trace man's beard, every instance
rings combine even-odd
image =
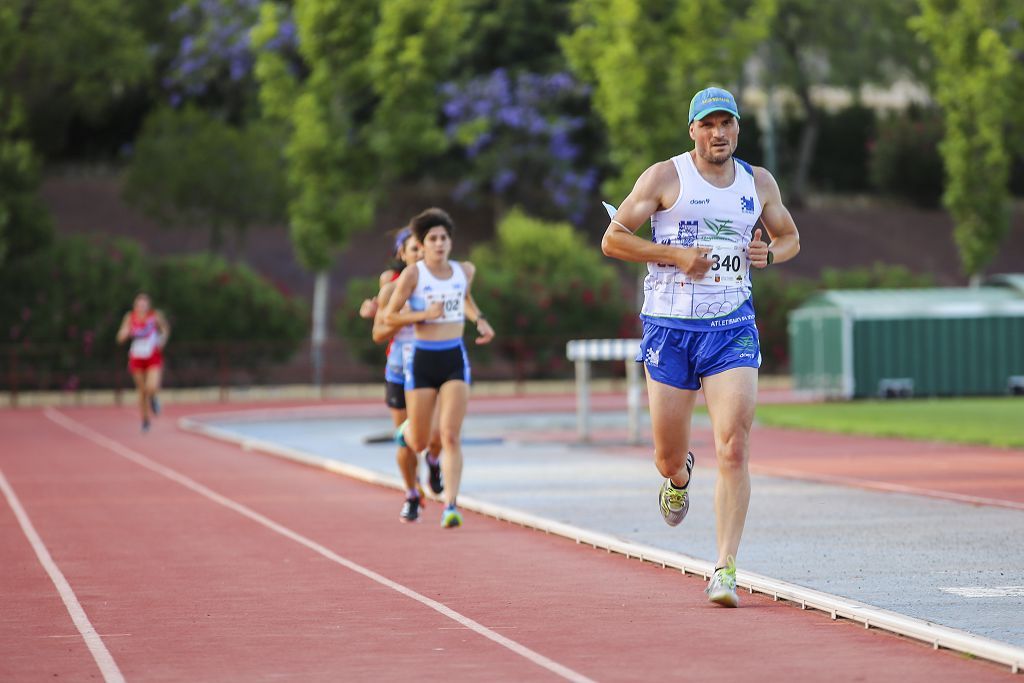
[[[715,151],[709,146],[704,152],[700,154],[701,158],[706,162],[718,165],[722,165],[726,163],[731,159],[733,151],[730,147],[722,151]]]

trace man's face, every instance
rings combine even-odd
[[[730,160],[737,146],[739,129],[738,121],[732,114],[722,111],[715,111],[702,118],[691,123],[689,129],[691,139],[695,142],[695,148],[699,157],[709,163],[720,165]]]
[[[425,237],[424,242],[424,247],[425,255],[431,255],[443,259],[447,257],[451,249],[451,241],[445,228],[439,225],[430,228]]]

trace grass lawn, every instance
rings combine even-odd
[[[758,405],[756,416],[757,422],[769,426],[827,431],[842,433],[1024,448],[1024,398],[1018,397],[997,398],[926,399],[836,402],[816,404],[794,404]]]

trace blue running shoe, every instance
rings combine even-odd
[[[398,427],[395,431],[394,438],[395,443],[399,446],[404,448],[408,448],[404,435],[404,430],[408,423],[408,420],[404,420]]]

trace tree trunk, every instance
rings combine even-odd
[[[808,92],[806,97],[802,92],[800,98],[805,110],[805,121],[802,129],[792,187],[788,203],[795,208],[805,205],[810,168],[814,158],[820,123],[820,111],[811,101]]]
[[[789,35],[781,35],[779,42],[793,68],[794,78],[794,89],[804,111],[804,120],[793,179],[787,203],[794,207],[802,206],[806,200],[810,167],[814,157],[820,124],[820,111],[812,100],[810,80],[801,62],[800,45],[797,37]]]
[[[316,275],[313,302],[311,342],[312,383],[318,388],[322,386],[323,378],[323,352],[327,337],[327,328],[328,290],[329,278],[327,270],[321,270]]]

